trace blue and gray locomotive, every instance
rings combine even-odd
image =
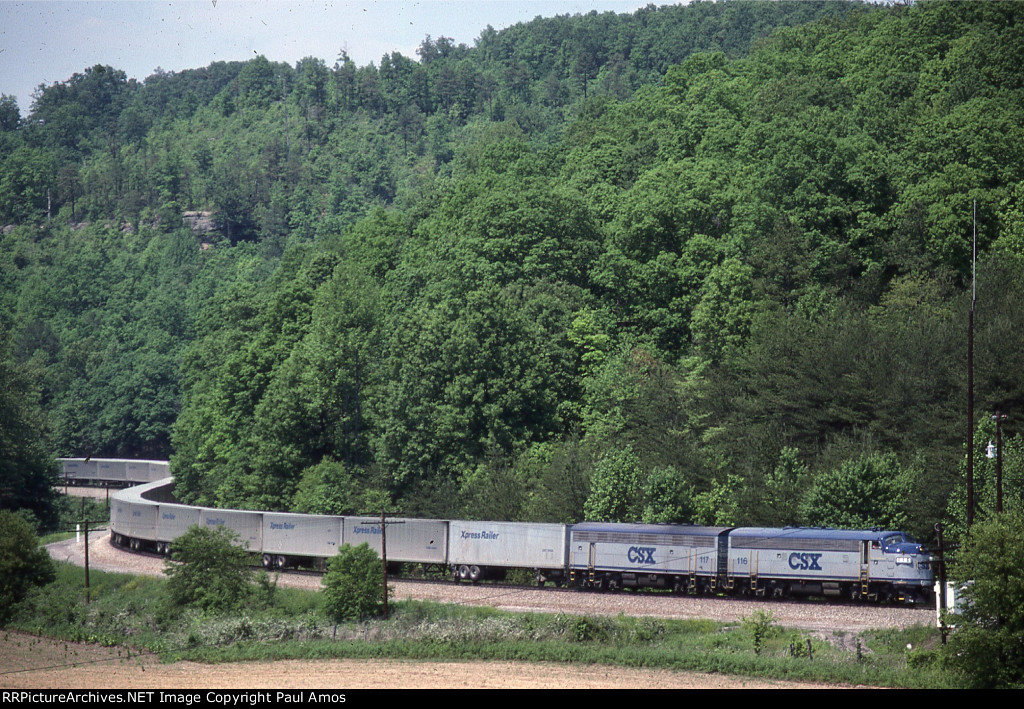
[[[571,526],[568,564],[571,583],[598,588],[653,586],[695,593],[724,592],[763,597],[814,596],[868,600],[924,601],[930,593],[934,582],[931,557],[923,547],[903,532],[874,529],[864,530],[842,530],[822,528],[701,527],[686,525],[655,525],[588,523]]]

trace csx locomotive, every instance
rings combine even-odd
[[[387,518],[384,531],[379,518],[216,509],[178,504],[165,461],[64,460],[65,475],[84,480],[106,479],[147,483],[119,491],[112,496],[111,537],[115,545],[167,554],[174,540],[194,525],[229,527],[266,567],[321,566],[344,544],[369,543],[380,555],[385,531],[388,562],[421,564],[449,569],[456,580],[474,581],[503,576],[508,569],[531,569],[539,586],[549,583],[599,589],[654,587],[685,593],[732,593],[765,597],[808,595],[865,600],[925,601],[934,584],[930,554],[907,534],[894,530],[844,530],[820,528],[707,527],[691,525],[598,523],[562,524]]]

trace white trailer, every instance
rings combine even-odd
[[[128,482],[127,465],[128,461],[124,460],[106,459],[97,459],[97,479],[102,481],[121,482]]]
[[[169,553],[172,543],[187,532],[191,527],[200,525],[200,508],[176,503],[169,503],[161,502],[158,507],[159,511],[157,552],[165,555]]]
[[[240,545],[250,551],[257,552],[262,549],[262,513],[253,511],[201,508],[199,526],[206,528],[227,527],[238,534]]]
[[[158,512],[156,506],[140,498],[132,499],[119,499],[115,497],[112,502],[111,511],[111,524],[112,534],[116,532],[120,537],[114,537],[115,542],[122,545],[127,545],[133,550],[137,551],[147,548],[157,538],[158,518]]]
[[[335,556],[342,541],[344,518],[340,516],[330,516],[268,512],[262,512],[262,535],[263,545],[262,565],[267,568],[286,568],[302,562],[314,560],[321,561]]]
[[[447,563],[448,545],[448,522],[443,520],[400,518],[387,517],[386,521],[387,557],[389,563],[418,563],[443,566]],[[367,543],[380,557],[382,544],[381,518],[372,517],[345,517],[343,543],[354,546]]]
[[[97,460],[73,459],[61,459],[65,479],[72,481],[93,481],[97,480]]]
[[[568,525],[558,524],[452,520],[449,524],[449,564],[456,579],[476,581],[485,577],[502,576],[507,569],[514,568],[535,570],[538,585],[549,579],[559,581],[564,578],[568,551]]]

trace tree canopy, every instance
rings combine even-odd
[[[177,607],[190,607],[209,612],[225,612],[237,610],[252,593],[252,574],[249,564],[249,555],[238,544],[238,534],[221,525],[213,529],[194,526],[173,542],[171,557],[165,561],[164,573],[168,576],[167,591],[169,603]]]
[[[41,90],[27,117],[0,100],[0,293],[6,336],[0,355],[22,413],[4,420],[36,420],[58,454],[171,458],[182,499],[203,504],[348,513],[386,497],[408,514],[576,521],[586,516],[754,524],[904,525],[925,539],[962,485],[966,307],[971,292],[972,205],[978,204],[976,411],[1008,413],[1007,441],[1020,433],[1024,216],[1020,5],[926,0],[909,5],[721,2],[549,18],[482,33],[472,47],[426,37],[413,59],[391,52],[375,64],[307,57],[292,66],[260,58],[134,80],[101,64]]]
[[[30,523],[21,516],[8,510],[0,510],[0,624],[6,623],[15,605],[22,600],[33,586],[42,586],[54,579],[54,568],[48,552],[40,546],[39,541]]]
[[[381,561],[367,543],[356,546],[346,545],[341,547],[337,555],[330,561],[328,571],[324,577],[323,586],[324,603],[327,614],[336,622],[341,622],[364,619],[380,614],[383,604],[383,594]]]
[[[957,619],[957,629],[951,638],[945,658],[959,671],[970,686],[990,688],[1019,688],[1024,685],[1024,656],[1021,649],[1024,644],[1024,515],[1020,510],[1000,515],[994,515],[972,527],[953,571],[953,577],[962,583],[963,616]]]

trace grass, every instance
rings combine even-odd
[[[733,624],[699,620],[499,612],[493,609],[408,601],[393,604],[392,617],[334,626],[321,611],[318,592],[279,587],[265,579],[243,610],[230,615],[214,616],[168,607],[162,579],[92,571],[92,604],[85,606],[81,569],[60,563],[57,582],[36,591],[18,607],[10,628],[54,637],[112,645],[127,644],[159,653],[167,661],[186,659],[209,662],[254,660],[341,658],[400,658],[420,660],[508,660],[566,663],[586,663],[707,672],[818,682],[900,687],[946,687],[952,681],[940,669],[933,647],[939,639],[935,629],[882,630],[862,635],[863,656],[797,630],[779,627],[769,613]],[[813,657],[806,657],[809,639]]]
[[[56,504],[58,517],[54,531],[50,531],[40,536],[40,543],[47,544],[64,540],[74,537],[76,527],[84,517],[92,522],[97,522],[103,527],[109,522],[110,512],[105,500],[83,497],[78,497],[61,494],[56,497]],[[90,531],[97,525],[90,524]]]

